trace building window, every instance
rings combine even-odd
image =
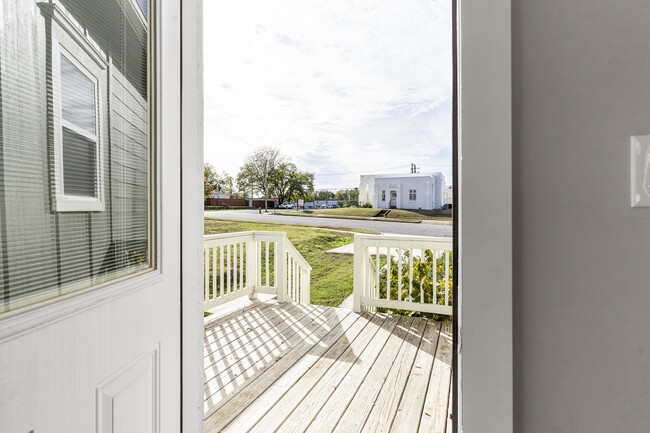
[[[382,190],[381,197],[381,201],[385,201],[386,199],[386,191],[384,190]]]
[[[59,133],[55,141],[55,159],[56,187],[55,208],[57,212],[78,211],[103,211],[101,165],[101,146],[99,130],[98,114],[100,107],[98,96],[98,79],[62,47],[58,48],[58,76],[55,97],[60,103],[59,124],[57,128]]]
[[[414,189],[410,189],[409,192],[409,200],[411,201],[415,201],[417,198],[416,194],[416,190]]]

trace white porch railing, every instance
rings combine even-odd
[[[451,239],[413,236],[397,236],[356,234],[354,240],[354,277],[353,308],[355,312],[377,308],[395,309],[447,315],[452,315],[451,290],[451,274],[450,265],[453,248]]]
[[[259,293],[277,294],[277,301],[282,302],[288,301],[310,304],[310,277],[311,267],[291,243],[284,232],[248,231],[204,236],[204,310],[210,309],[237,298],[248,295],[253,298]]]

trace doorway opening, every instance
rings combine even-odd
[[[454,312],[456,308],[453,199],[455,146],[454,3],[442,0],[433,2],[337,5],[296,3],[288,12],[272,2],[262,2],[254,8],[214,3],[207,4],[204,12],[206,112],[204,186],[205,209],[204,286],[206,354],[205,383],[205,431],[264,431],[298,426],[344,432],[360,420],[354,415],[361,411],[363,428],[372,431],[383,425],[381,408],[389,407],[396,388],[398,401],[388,415],[390,428],[404,427],[408,431],[453,431]],[[415,378],[421,368],[426,380]]]

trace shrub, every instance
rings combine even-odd
[[[364,208],[372,208],[372,203],[370,202],[366,202],[361,206]]]

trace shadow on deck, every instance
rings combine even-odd
[[[443,433],[452,431],[449,411],[452,350],[452,331],[450,322],[438,322],[425,319],[370,313],[357,314],[345,309],[269,301],[257,301],[215,318],[208,317],[205,324],[205,384],[204,391],[205,429],[207,433],[224,431],[233,432],[386,432],[390,431]]]

